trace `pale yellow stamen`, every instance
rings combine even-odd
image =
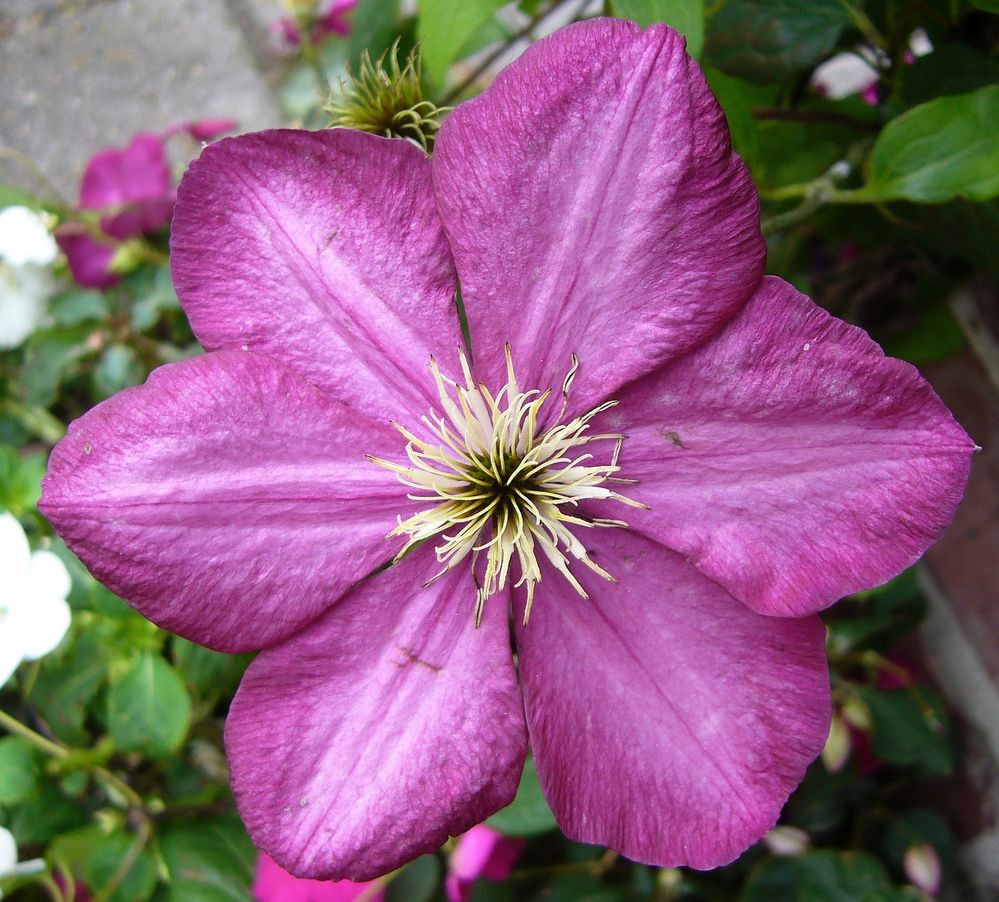
[[[526,585],[525,625],[530,617],[537,585],[542,579],[538,552],[585,598],[589,597],[570,569],[571,562],[580,562],[605,579],[616,582],[613,576],[592,560],[570,527],[625,527],[625,521],[605,518],[584,519],[578,512],[579,501],[610,499],[642,509],[646,506],[610,490],[604,482],[634,482],[616,477],[623,434],[589,434],[590,420],[617,404],[610,400],[563,424],[569,392],[579,365],[575,355],[562,387],[562,407],[554,422],[538,435],[542,409],[552,392],[521,391],[515,375],[510,346],[506,346],[507,382],[496,395],[474,381],[466,358],[461,354],[464,386],[442,375],[434,358],[429,361],[443,415],[433,411],[421,419],[432,438],[426,439],[393,422],[405,439],[409,465],[369,457],[375,463],[395,473],[402,483],[420,492],[407,497],[434,505],[400,523],[388,536],[407,535],[409,540],[396,559],[430,538],[441,537],[434,551],[442,567],[431,583],[471,555],[473,572],[478,554],[487,556],[483,582],[477,592],[475,618],[480,623],[485,600],[507,587],[514,557],[521,573],[514,586]],[[616,443],[608,464],[592,464],[593,455],[577,449],[602,440]]]

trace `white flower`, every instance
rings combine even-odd
[[[0,258],[10,266],[16,268],[30,264],[37,266],[48,266],[54,262],[58,254],[58,248],[49,228],[49,215],[21,206],[11,206],[0,211]]]
[[[59,644],[70,624],[70,609],[66,601],[71,585],[70,575],[62,561],[51,552],[43,550],[31,552],[26,536],[18,521],[8,512],[0,515],[0,574],[4,575],[0,589],[0,686],[6,683],[22,660],[34,660],[48,654]]]
[[[0,211],[0,350],[16,347],[28,337],[40,323],[45,313],[47,301],[53,292],[54,282],[49,268],[58,254],[58,248],[49,228],[49,214],[38,212],[25,207],[9,207]]]
[[[832,100],[837,100],[862,92],[877,82],[880,76],[879,71],[871,62],[880,63],[878,59],[864,47],[855,52],[844,52],[834,56],[817,67],[813,75],[812,83],[821,94]]]
[[[17,860],[17,849],[16,842],[13,836],[6,828],[0,827],[0,879],[11,876],[25,876],[43,872],[46,866],[44,861],[40,859],[35,859],[23,862],[19,864]],[[4,895],[0,890],[0,900]]]
[[[881,50],[861,45],[855,51],[840,53],[825,61],[815,69],[812,78],[812,85],[818,92],[832,100],[837,100],[863,92],[877,83],[881,73],[891,64],[888,56]],[[933,46],[924,29],[918,29],[911,34],[908,50],[905,55],[905,61],[910,64],[916,58],[932,52]]]
[[[50,272],[46,269],[30,264],[13,268],[0,260],[0,350],[10,349],[19,345],[38,327],[46,312],[47,302],[53,291],[53,280]]]

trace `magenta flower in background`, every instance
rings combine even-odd
[[[386,894],[372,883],[356,883],[348,880],[336,881],[320,881],[296,877],[286,871],[264,853],[260,853],[257,860],[256,871],[253,887],[253,895],[256,902],[383,902]]]
[[[450,857],[448,872],[445,882],[445,892],[449,902],[468,902],[475,882],[480,878],[492,881],[502,881],[508,878],[527,841],[522,838],[508,837],[485,824],[479,824],[460,836]]]
[[[566,834],[650,864],[707,868],[729,862],[774,825],[783,804],[825,742],[831,710],[820,610],[841,596],[882,582],[916,560],[950,522],[966,482],[973,445],[914,367],[886,357],[863,331],[835,319],[780,279],[765,276],[757,197],[743,162],[732,151],[723,115],[676,32],[607,19],[577,23],[534,45],[481,96],[455,109],[441,130],[432,161],[414,144],[347,130],[262,132],[210,145],[182,181],[171,237],[174,285],[207,355],[164,367],[76,421],[53,453],[40,507],[98,578],[161,626],[219,650],[260,649],[231,706],[225,737],[237,803],[255,843],[299,876],[371,879],[471,828],[514,798],[529,740],[544,793]],[[453,294],[460,275],[473,352],[465,361]]]
[[[357,6],[358,0],[333,0],[320,5],[315,17],[311,32],[311,40],[317,44],[330,35],[347,36],[351,30],[351,22],[348,14]],[[285,16],[272,23],[269,31],[281,40],[282,49],[292,50],[301,43],[301,33],[297,22],[293,17]]]
[[[175,196],[166,146],[167,139],[178,132],[186,132],[195,140],[206,141],[234,128],[236,124],[232,119],[211,119],[183,123],[170,128],[162,135],[154,133],[138,134],[125,148],[107,148],[93,155],[88,162],[81,181],[78,206],[82,210],[109,211],[100,219],[100,229],[108,237],[106,241],[96,238],[77,223],[66,226],[57,231],[57,239],[76,281],[85,287],[108,288],[119,280],[110,268],[119,242],[142,235],[153,233],[167,225],[172,215]]]

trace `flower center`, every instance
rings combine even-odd
[[[442,569],[429,584],[470,556],[474,576],[478,554],[486,554],[484,577],[477,591],[475,617],[479,624],[485,600],[505,588],[515,558],[520,577],[514,586],[526,585],[525,625],[529,619],[537,584],[542,580],[539,552],[560,572],[583,598],[589,597],[570,569],[571,562],[580,562],[612,583],[615,578],[592,560],[576,534],[580,528],[628,526],[621,520],[583,517],[578,509],[579,501],[611,499],[642,509],[646,506],[612,491],[605,483],[635,481],[618,478],[617,458],[625,435],[590,433],[590,420],[617,403],[610,400],[565,423],[569,390],[579,364],[575,358],[562,386],[562,407],[553,424],[543,429],[541,412],[552,391],[519,390],[508,345],[506,349],[507,381],[497,394],[474,382],[464,353],[460,356],[465,382],[463,386],[442,375],[433,357],[430,364],[440,398],[442,414],[432,412],[421,420],[430,433],[426,439],[393,422],[407,441],[408,466],[368,456],[371,461],[396,473],[402,483],[419,491],[407,497],[433,505],[399,523],[389,536],[408,535],[408,541],[395,560],[426,540],[440,536],[435,552]],[[595,442],[614,442],[608,463],[598,464],[582,447]]]

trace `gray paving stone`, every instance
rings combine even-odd
[[[158,131],[182,120],[231,116],[245,131],[281,124],[280,111],[268,82],[257,67],[254,53],[234,14],[239,4],[221,0],[0,0],[0,143],[29,155],[67,198],[74,198],[79,175],[88,156],[102,147],[125,144],[136,131]],[[0,180],[29,187],[31,177],[8,161],[0,160]]]

